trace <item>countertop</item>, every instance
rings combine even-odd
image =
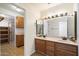
[[[43,40],[51,41],[56,42],[67,44],[78,46],[77,41],[74,42],[68,39],[66,40],[62,40],[62,38],[50,37],[44,37],[46,38],[42,37],[35,37],[35,38]]]

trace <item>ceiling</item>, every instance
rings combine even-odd
[[[16,13],[22,15],[24,14],[24,10],[18,6],[14,4],[8,3],[0,3],[0,12],[1,12],[4,13],[4,9],[6,14],[6,11],[13,12],[11,13]],[[3,11],[3,12],[2,12],[2,11]]]
[[[23,5],[31,7],[32,8],[33,8],[38,11],[42,11],[49,8],[57,5],[61,3],[26,3]]]

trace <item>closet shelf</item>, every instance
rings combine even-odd
[[[7,34],[0,34],[1,36],[4,35],[9,35]]]
[[[4,31],[8,31],[8,29],[6,30],[0,30],[0,32]]]
[[[0,37],[1,41],[5,42],[6,41],[10,42],[9,41],[9,28],[7,27],[0,27]]]
[[[5,39],[9,39],[7,38],[1,38],[2,40]]]

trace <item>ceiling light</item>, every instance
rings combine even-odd
[[[47,3],[50,4],[52,3]]]
[[[11,7],[19,12],[23,12],[23,10],[13,5],[11,5]]]
[[[20,12],[24,10],[19,9],[21,8],[16,8],[16,10]]]

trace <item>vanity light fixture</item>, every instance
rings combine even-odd
[[[65,15],[66,16],[69,14],[66,12]]]
[[[47,18],[50,19],[50,17]]]
[[[50,4],[52,3],[47,3]]]
[[[60,14],[60,16],[63,16],[63,14]]]
[[[58,15],[55,16],[58,17]]]
[[[51,17],[54,18],[54,16]]]
[[[71,14],[67,12],[63,13],[57,15],[57,14],[50,17],[49,16],[42,19],[44,19],[45,20],[57,17],[68,16],[74,16],[74,13]]]

